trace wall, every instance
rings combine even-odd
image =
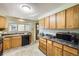
[[[35,34],[36,36],[35,32],[36,34],[35,30],[36,32],[35,27],[35,21],[25,20],[25,22],[20,22],[18,21],[19,19],[12,17],[7,17],[8,22],[7,20],[8,24],[6,30],[2,31],[0,31],[0,33],[20,33],[20,31],[9,31],[9,25],[14,24],[12,23],[17,24],[31,24],[32,29],[31,27],[30,31],[32,34],[32,38],[31,36],[32,40],[32,43],[35,42],[36,38]],[[24,31],[25,34],[27,31]]]
[[[48,34],[56,35],[57,32],[70,32],[73,33],[71,32],[75,33],[79,33],[79,29],[71,30],[52,30],[44,29],[40,29],[39,33],[43,33]]]

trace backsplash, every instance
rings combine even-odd
[[[39,33],[49,34],[56,35],[57,32],[68,32],[75,33],[79,33],[79,29],[69,30],[55,30],[57,29],[53,30],[43,29],[41,29],[40,28]]]

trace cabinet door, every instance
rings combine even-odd
[[[56,29],[56,15],[51,15],[50,18],[50,29]]]
[[[44,18],[40,20],[39,21],[39,28],[44,28],[44,23],[45,19]]]
[[[12,37],[12,46],[13,48],[21,46],[21,37],[19,36],[14,36],[16,37]]]
[[[5,29],[6,27],[7,21],[6,23],[6,18],[2,16],[0,16],[0,29]]]
[[[60,11],[62,12],[57,13],[57,29],[65,29],[65,11]]]
[[[66,25],[68,26],[65,26],[69,29],[78,29],[79,27],[79,5],[78,5],[74,7],[72,7],[66,10]]]
[[[70,56],[74,55],[72,56],[77,55],[78,55],[78,50],[68,46],[64,46],[63,49],[64,50],[63,55],[69,56],[72,55]]]
[[[62,48],[63,50],[62,45],[63,44],[61,44],[54,42],[53,43],[53,48],[54,56],[62,56],[62,50],[63,52]]]
[[[3,43],[3,50],[10,49],[11,47],[11,39],[9,38],[4,38]]]
[[[62,49],[55,46],[53,46],[54,56],[62,56]]]
[[[50,23],[49,17],[49,16],[45,18],[45,29],[49,29],[49,24],[50,26],[49,21]]]
[[[48,40],[47,41],[47,55],[49,56],[53,56],[54,52],[53,54],[53,42]]]
[[[22,41],[21,36],[18,36],[16,40],[17,41],[16,44],[17,42],[16,46],[18,47],[22,45]]]

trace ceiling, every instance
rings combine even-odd
[[[23,19],[37,20],[38,18],[42,17],[44,14],[48,13],[48,12],[56,10],[57,8],[59,8],[65,5],[68,5],[67,3],[28,3],[28,5],[30,5],[33,8],[34,11],[29,13],[22,10],[21,11],[20,4],[22,4],[22,3],[0,3],[0,15],[4,15],[4,16],[13,16],[13,17],[23,18]],[[23,4],[24,4],[24,3]]]

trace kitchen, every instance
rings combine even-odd
[[[73,3],[27,3],[29,4],[14,3],[10,4],[12,3],[5,4],[7,3],[2,3],[4,4],[0,4],[0,55],[4,56],[7,55],[5,56],[11,55],[11,54],[16,56],[18,55],[23,56],[21,55],[26,56],[28,55],[29,56],[79,56],[79,4]]]

